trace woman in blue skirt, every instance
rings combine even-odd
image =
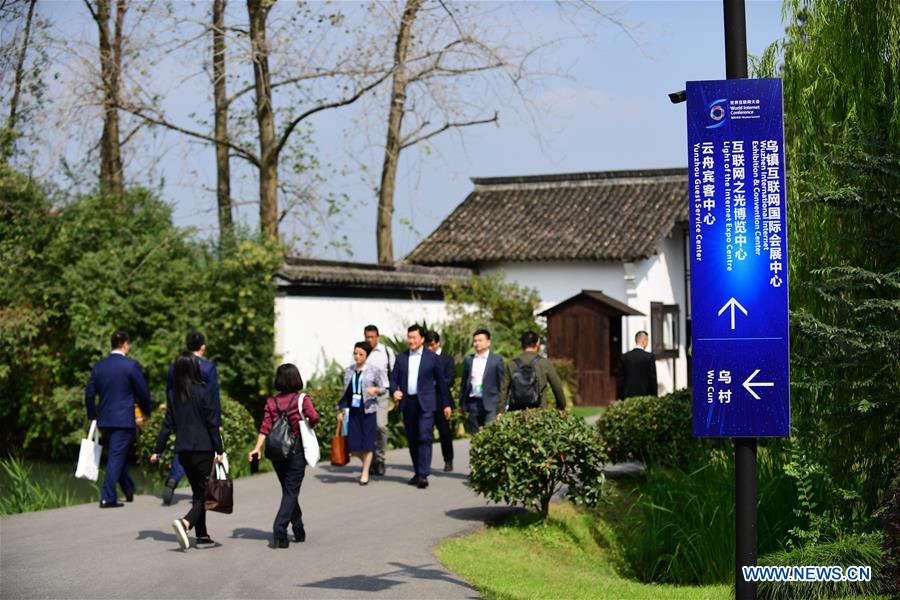
[[[338,419],[342,421],[345,408],[349,408],[348,437],[347,444],[349,452],[362,460],[362,469],[359,481],[359,485],[367,485],[369,481],[369,470],[371,465],[377,432],[376,423],[376,414],[378,407],[378,398],[388,386],[386,374],[380,369],[365,363],[372,348],[364,341],[355,344],[353,353],[354,363],[347,367],[344,376],[344,393],[338,405]]]

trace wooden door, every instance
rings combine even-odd
[[[608,336],[606,319],[602,315],[592,311],[578,312],[578,338],[575,364],[578,376],[579,403],[585,405],[602,405],[605,397],[605,381],[606,377],[605,360],[606,350],[604,340]]]

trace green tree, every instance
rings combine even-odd
[[[141,364],[156,404],[163,403],[167,367],[183,345],[185,333],[192,328],[207,332],[211,358],[218,363],[222,390],[254,411],[269,387],[274,365],[274,291],[270,276],[281,254],[274,244],[245,236],[222,248],[193,240],[189,231],[173,226],[170,206],[143,189],[128,190],[122,197],[82,196],[54,204],[36,183],[5,167],[0,167],[0,364],[0,410],[3,449],[22,448],[32,454],[59,457],[82,433],[85,416],[83,392],[92,363],[108,353],[110,332],[120,328],[130,332],[134,356]]]
[[[451,284],[444,289],[446,307],[449,318],[444,324],[441,332],[443,346],[458,359],[471,351],[472,333],[479,328],[488,328],[492,335],[492,351],[507,358],[518,355],[520,351],[519,339],[522,333],[531,330],[543,336],[545,332],[535,317],[541,301],[536,290],[520,286],[513,282],[507,282],[502,274],[486,276],[475,276],[464,282]]]
[[[218,365],[223,391],[248,408],[257,419],[261,418],[264,405],[261,401],[269,392],[272,385],[276,360],[274,342],[274,312],[275,290],[272,275],[281,261],[282,255],[278,244],[263,236],[252,236],[247,231],[240,233],[234,243],[225,245],[220,249],[210,244],[206,249],[205,282],[203,286],[205,294],[201,324],[208,331],[210,358]]]
[[[871,514],[891,480],[891,458],[900,453],[900,405],[895,401],[900,379],[900,260],[900,43],[900,6],[878,0],[790,0],[785,3],[787,38],[769,48],[756,65],[759,76],[781,76],[784,81],[787,156],[790,169],[789,225],[794,448],[790,470],[795,476],[808,513],[809,528],[796,534],[810,542],[844,527],[871,528]],[[831,491],[811,498],[815,488]]]

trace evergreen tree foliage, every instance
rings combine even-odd
[[[167,368],[184,344],[185,334],[194,328],[204,333],[208,341],[208,357],[218,364],[222,391],[255,412],[271,381],[274,364],[274,288],[270,278],[280,259],[280,251],[271,243],[243,235],[221,248],[191,239],[190,231],[173,226],[170,207],[146,190],[134,189],[119,198],[101,195],[77,197],[54,203],[35,182],[6,167],[0,167],[0,398],[0,418],[3,424],[0,449],[21,448],[32,454],[60,457],[83,435],[85,423],[84,390],[92,363],[109,353],[109,336],[117,329],[125,329],[132,338],[132,357],[140,361],[155,404],[163,404]]]
[[[788,37],[769,48],[756,65],[757,75],[784,78],[786,146],[789,169],[789,222],[793,430],[795,434],[790,471],[796,478],[806,506],[808,527],[794,532],[799,539],[814,542],[823,537],[836,537],[842,528],[868,529],[874,526],[871,515],[888,489],[900,445],[900,315],[900,4],[878,0],[788,0],[785,4]]]

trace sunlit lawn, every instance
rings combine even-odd
[[[644,584],[622,577],[615,569],[615,548],[609,528],[603,521],[593,521],[590,516],[565,503],[551,506],[551,517],[547,525],[539,524],[535,515],[529,513],[515,517],[503,525],[486,528],[472,534],[444,541],[437,546],[436,555],[443,564],[473,584],[486,599],[560,598],[621,599],[725,599],[731,597],[731,585],[695,586],[677,586]]]

